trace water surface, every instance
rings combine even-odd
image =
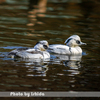
[[[94,1],[78,0],[71,2],[67,0],[52,0],[44,1],[43,3],[38,0],[38,2],[30,0],[19,0],[21,1],[13,0],[7,0],[3,2],[0,2],[0,38],[0,91],[100,91],[100,86],[99,88],[100,80],[100,62],[99,64],[100,58],[99,56],[100,54],[99,50],[100,46],[100,33],[99,35],[100,27],[100,8],[100,2],[96,0]],[[82,41],[88,44],[86,46],[82,46],[83,51],[83,55],[81,56],[76,57],[60,55],[60,59],[56,58],[56,60],[52,54],[50,61],[35,61],[31,59],[15,59],[5,57],[6,54],[10,51],[17,48],[26,47],[32,47],[40,40],[46,40],[51,44],[63,44],[66,39],[73,34],[76,34],[80,36]],[[41,7],[42,3],[44,5]]]

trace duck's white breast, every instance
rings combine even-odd
[[[46,59],[50,58],[50,54],[46,51],[43,51],[43,55],[44,59]]]
[[[71,54],[82,54],[82,49],[79,47],[72,47],[70,48]]]

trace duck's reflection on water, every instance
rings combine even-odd
[[[54,56],[57,58],[52,59],[51,65],[52,64],[62,65],[66,67],[66,68],[63,69],[63,70],[65,74],[64,75],[70,76],[74,76],[80,73],[79,68],[81,68],[81,61],[82,55],[52,55],[52,58]]]
[[[81,63],[80,65],[81,61],[82,55],[59,55],[53,54],[52,56],[51,54],[51,59],[43,59],[45,60],[37,59],[29,59],[17,58],[13,60],[16,61],[24,61],[25,65],[26,68],[27,66],[28,70],[27,72],[31,72],[30,73],[35,71],[35,73],[29,74],[27,75],[30,76],[46,76],[46,72],[48,71],[48,67],[50,67],[47,65],[53,65],[51,64],[55,65],[54,64],[58,65],[62,65],[66,67],[67,67],[69,68],[65,71],[70,72],[70,75],[69,76],[76,74],[80,74],[79,73],[78,69],[81,68]]]
[[[32,59],[19,58],[15,58],[14,61],[17,62],[21,62],[25,64],[25,68],[26,66],[28,68],[27,72],[28,72],[27,76],[46,76],[46,73],[48,69],[48,67],[47,67],[49,63],[50,59],[34,59],[30,58]]]
[[[67,67],[75,67],[73,68],[77,67],[75,68],[79,67],[77,68],[81,67],[80,64],[82,56],[83,55],[63,55],[53,54],[52,56],[51,54],[51,59],[42,59],[44,60],[40,59],[34,59],[30,58],[32,59],[20,58],[15,58],[14,61],[25,61],[26,63],[25,62],[26,66],[26,67],[30,65],[38,66],[42,66],[41,67],[45,64],[55,64],[62,65],[62,64]]]
[[[62,63],[62,61],[65,66],[74,67],[77,66],[75,67],[79,67],[79,65],[78,65],[81,61],[82,55],[62,55],[54,54],[56,55],[51,55],[52,59],[52,64],[60,64],[61,66]],[[75,65],[76,66],[74,66],[74,65]]]
[[[81,67],[80,61],[81,62],[82,55],[72,55],[68,56],[68,59],[67,60],[63,62],[66,67],[71,67],[69,68],[76,69]]]
[[[48,76],[46,75],[49,69],[49,66],[56,65],[58,65],[58,67],[63,66],[65,66],[65,68],[63,67],[62,69],[64,73],[63,75],[72,76],[73,76],[80,73],[79,68],[81,68],[81,61],[82,55],[63,55],[53,54],[50,59],[43,59],[45,60],[37,59],[30,59],[16,58],[13,60],[12,61],[13,64],[16,65],[23,67],[21,66],[23,66],[27,68],[26,73],[27,76],[31,76],[35,77],[42,76]],[[58,69],[60,69],[56,67],[56,71]],[[7,61],[7,58],[6,59]],[[8,59],[9,61],[9,58]]]

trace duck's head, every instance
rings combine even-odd
[[[70,47],[74,47],[82,45],[86,45],[86,43],[81,42],[81,40],[79,36],[77,35],[73,35],[69,37],[65,42],[66,45]]]
[[[44,50],[48,49],[49,45],[47,41],[46,40],[42,40],[42,41],[37,42],[35,46],[34,45],[34,49],[37,49],[41,51],[46,51]]]

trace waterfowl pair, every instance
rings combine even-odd
[[[74,54],[82,54],[82,50],[81,47],[78,46],[82,45],[86,45],[86,43],[81,42],[81,40],[79,36],[77,35],[73,35],[69,37],[65,42],[66,45],[59,44],[55,44],[49,45],[49,47],[47,51],[51,53],[60,54],[69,54],[67,55]]]
[[[66,54],[70,55],[71,54],[82,54],[82,49],[78,46],[82,45],[86,45],[86,43],[81,42],[81,40],[79,36],[77,35],[73,35],[69,37],[65,42],[66,45],[58,44],[56,44],[48,45],[48,42],[46,40],[40,41],[33,47],[35,48],[22,48],[16,49],[10,52],[8,55],[12,57],[16,57],[27,58],[39,58],[43,59],[50,58],[50,54],[47,52],[58,54]]]

